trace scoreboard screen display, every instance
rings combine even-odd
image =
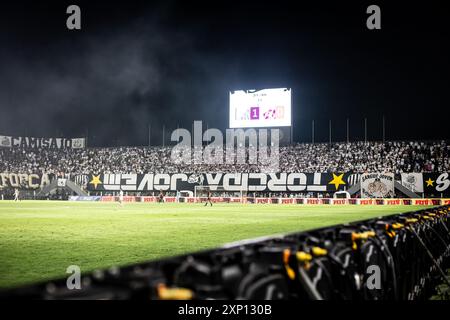
[[[229,115],[230,119],[229,128],[276,127],[280,127],[291,126],[291,88],[271,88],[273,89],[251,90],[238,90],[230,92],[230,106]]]

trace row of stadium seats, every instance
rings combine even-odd
[[[68,290],[65,279],[2,292],[0,298],[67,299],[219,299],[241,299],[360,300],[396,300],[427,299],[432,295],[435,285],[445,279],[444,271],[450,264],[450,206],[444,206],[435,208],[298,233],[229,245],[218,249],[120,268],[96,271],[83,277],[81,290]]]
[[[261,168],[254,164],[176,164],[171,159],[172,147],[123,147],[117,148],[57,149],[36,149],[0,148],[0,172],[27,173],[50,173],[68,177],[80,174],[105,172],[118,173],[134,173],[223,172],[259,172]],[[409,172],[445,172],[450,170],[450,148],[448,144],[444,142],[360,142],[325,144],[314,144],[306,143],[280,147],[279,172],[352,172],[356,173],[385,171],[394,173]]]

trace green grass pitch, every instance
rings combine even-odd
[[[391,214],[415,210],[419,208],[414,206],[320,206],[253,204],[217,204],[212,207],[205,207],[200,204],[162,204],[128,203],[121,207],[118,203],[80,202],[24,201],[16,203],[9,201],[0,201],[0,288],[11,287],[64,276],[68,265],[78,265],[83,273],[98,268],[129,264],[219,246],[229,242],[257,237],[304,230]]]

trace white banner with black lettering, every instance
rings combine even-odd
[[[48,138],[26,137],[6,136],[0,135],[0,147],[7,147],[11,148],[15,147],[24,148],[42,148],[65,149],[76,149],[85,148],[86,140],[85,138]]]

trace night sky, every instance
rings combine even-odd
[[[381,122],[384,114],[386,121],[386,139],[391,140],[420,139],[450,139],[449,128],[450,85],[449,14],[444,8],[444,2],[428,1],[420,5],[405,1],[397,1],[393,4],[358,1],[311,2],[257,1],[163,1],[159,2],[117,1],[71,1],[48,2],[17,1],[10,4],[2,3],[0,18],[0,134],[38,136],[89,136],[89,145],[148,145],[148,127],[150,123],[152,144],[161,144],[161,131],[163,124],[168,132],[178,126],[191,129],[192,120],[203,120],[209,127],[228,128],[228,94],[229,90],[277,87],[291,87],[293,91],[294,140],[302,142],[311,141],[311,120],[316,122],[316,141],[328,141],[328,120],[332,120],[332,141],[344,141],[346,137],[346,119],[350,118],[350,140],[364,139],[363,120],[368,118],[368,139],[382,140]],[[66,7],[74,3],[81,7],[82,30],[70,32],[66,27]],[[366,7],[377,3],[381,9],[382,30],[367,30],[366,25]]]

